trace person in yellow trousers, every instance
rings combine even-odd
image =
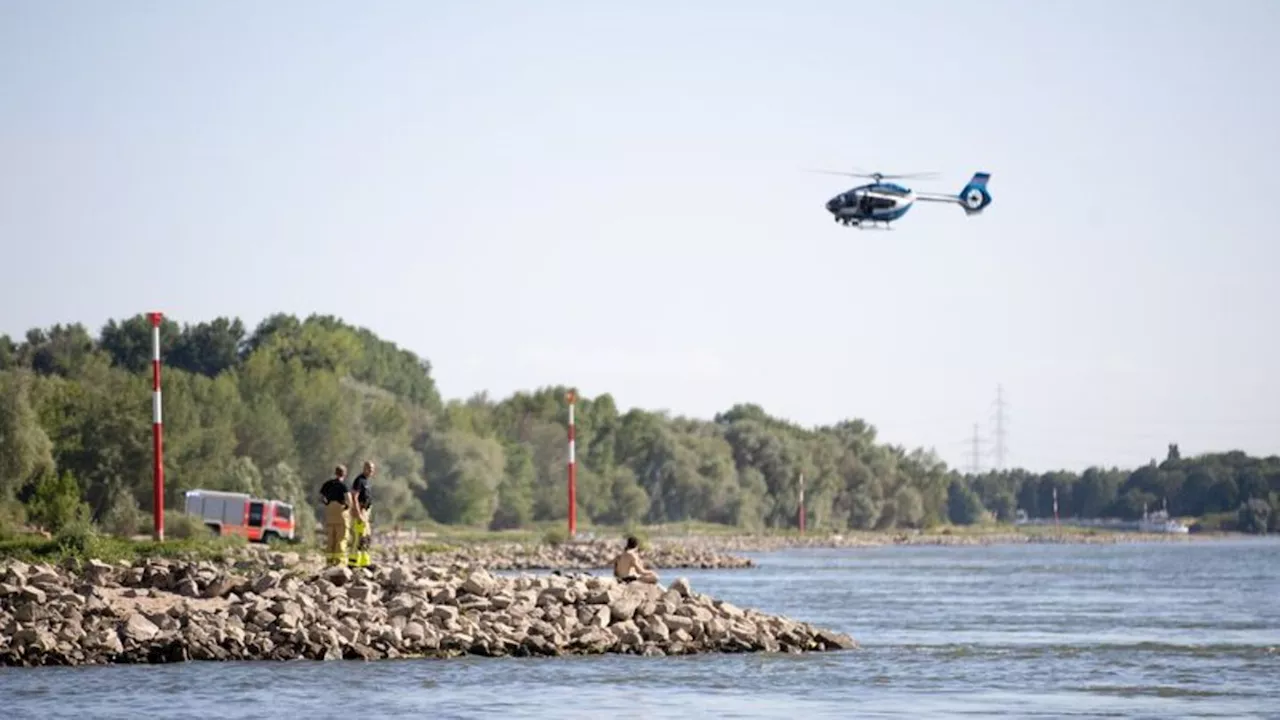
[[[346,468],[342,465],[336,465],[334,472],[334,477],[325,482],[319,490],[324,506],[324,525],[326,540],[326,556],[329,565],[342,565],[346,563],[347,537],[349,530],[349,509],[351,505],[352,495],[345,482]]]
[[[354,480],[351,487],[352,502],[352,518],[353,540],[349,557],[349,565],[353,567],[367,567],[371,564],[369,550],[371,543],[370,512],[371,505],[370,480],[376,473],[376,464],[366,460],[363,465],[362,472]]]

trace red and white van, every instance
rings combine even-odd
[[[197,489],[185,492],[185,512],[199,517],[217,535],[241,535],[252,541],[267,542],[273,539],[293,541],[295,537],[295,513],[292,504],[276,500],[254,498],[247,494],[241,493]]]

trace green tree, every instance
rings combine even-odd
[[[40,477],[52,473],[55,466],[52,452],[53,444],[41,425],[30,401],[30,392],[33,380],[29,372],[18,370],[0,371],[0,501],[11,499],[22,489]]]
[[[1257,498],[1253,498],[1240,505],[1238,512],[1238,527],[1243,532],[1265,534],[1270,524],[1270,517],[1273,511],[1272,507],[1267,501]]]
[[[365,458],[379,461],[375,523],[427,519],[506,528],[565,519],[567,386],[545,386],[495,399],[485,392],[443,402],[428,360],[334,316],[276,314],[247,334],[241,319],[226,317],[181,324],[168,317],[160,325],[164,379],[166,505],[181,506],[183,490],[199,487],[242,489],[294,501],[301,517],[315,520],[315,490],[339,462],[355,470]],[[615,524],[701,520],[754,529],[795,527],[800,504],[799,481],[803,476],[808,526],[831,530],[921,528],[945,521],[973,521],[986,508],[1006,522],[1020,509],[1038,518],[1052,515],[1055,492],[1063,517],[1135,517],[1165,504],[1177,516],[1244,510],[1249,526],[1274,528],[1280,491],[1280,456],[1256,457],[1237,451],[1184,456],[1173,443],[1161,451],[1165,459],[1130,469],[1093,467],[1082,473],[1018,468],[968,476],[948,468],[932,451],[884,443],[871,423],[855,418],[811,428],[771,416],[761,405],[740,403],[706,420],[638,409],[620,411],[611,395],[576,398],[577,514],[585,521]],[[23,522],[39,484],[46,509],[52,480],[74,479],[95,520],[121,534],[151,511],[151,327],[144,314],[105,323],[96,339],[79,324],[30,329],[20,342],[0,336],[0,512],[7,529]]]
[[[490,527],[496,530],[516,528],[529,524],[533,519],[533,489],[536,475],[532,460],[532,454],[525,445],[513,444],[506,449],[506,467],[498,488],[497,506],[490,523]]]
[[[153,343],[151,323],[146,314],[138,314],[123,321],[109,320],[100,332],[99,346],[110,358],[114,365],[128,372],[139,373],[151,370],[153,355]],[[161,360],[167,364],[168,356],[178,344],[182,335],[180,327],[172,319],[161,319],[160,330]]]
[[[204,322],[184,327],[178,339],[171,347],[167,360],[168,364],[187,371],[213,377],[237,364],[242,346],[246,340],[246,331],[240,320],[222,317],[210,322]]]
[[[948,492],[948,515],[951,523],[959,525],[968,525],[975,524],[981,521],[986,510],[977,494],[969,486],[959,479],[955,479],[950,484]]]
[[[430,440],[424,453],[424,464],[429,482],[425,490],[426,505],[432,517],[440,522],[472,525],[490,522],[497,507],[497,487],[504,474],[505,460],[502,446],[495,440],[450,431],[434,437]]]
[[[66,472],[60,473],[48,472],[36,483],[32,497],[27,503],[27,514],[31,521],[55,534],[70,524],[88,522],[90,515],[89,505],[81,500],[81,490],[74,477]]]

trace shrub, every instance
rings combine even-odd
[[[130,493],[124,492],[117,495],[101,520],[102,529],[110,535],[121,538],[130,538],[139,532],[146,522],[148,516],[142,512],[134,496]]]
[[[193,515],[185,513],[176,513],[165,516],[165,538],[180,539],[207,538],[212,536],[212,531],[199,519]]]
[[[18,536],[26,526],[27,520],[26,507],[16,499],[0,499],[0,540],[12,538]]]
[[[636,537],[638,544],[638,549],[643,550],[648,549],[650,545],[650,539],[647,532],[636,525],[629,523],[622,528],[622,534],[624,541],[626,537],[631,536]]]
[[[568,533],[564,528],[558,527],[554,527],[547,530],[544,534],[542,539],[544,543],[553,546],[557,546],[568,541]]]
[[[98,543],[100,536],[96,528],[86,519],[77,519],[61,526],[55,536],[54,541],[61,553],[68,555],[83,556],[93,556],[99,552]]]

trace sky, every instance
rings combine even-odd
[[[200,3],[2,0],[0,29],[0,334],[79,321],[96,333],[107,320],[158,309],[180,323],[237,315],[251,328],[272,312],[337,314],[427,358],[446,398],[565,384],[620,404],[706,418],[744,401],[807,427],[863,417],[885,442],[933,449],[952,466],[968,467],[977,422],[982,469],[994,465],[997,387],[1005,399],[1005,465],[1042,470],[1145,464],[1176,441],[1184,455],[1233,449],[1280,454],[1280,252],[1273,209],[1280,194],[1280,3],[1227,1],[767,2],[373,2],[224,0]],[[973,218],[955,206],[918,204],[889,232],[859,231],[833,223],[823,203],[858,180],[805,171],[854,169],[939,173],[915,189],[957,193],[975,170],[991,172],[992,206]]]

